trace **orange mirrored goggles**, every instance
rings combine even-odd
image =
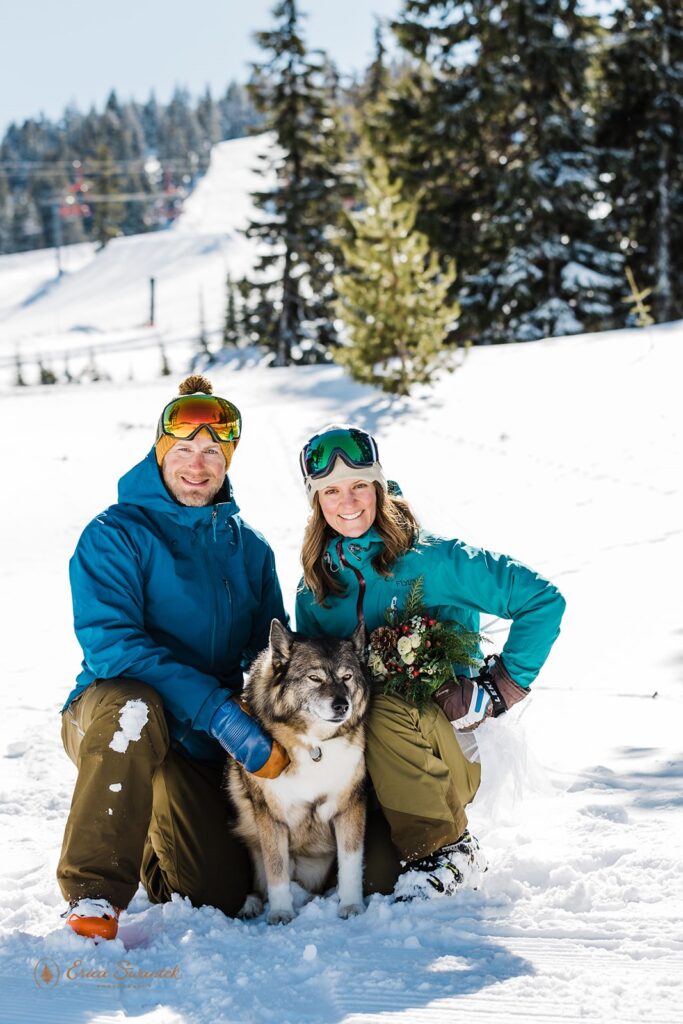
[[[202,429],[207,429],[216,441],[223,442],[237,441],[241,434],[242,419],[239,410],[231,402],[213,395],[189,395],[177,398],[168,404],[162,412],[159,426],[160,432],[177,439],[191,439]]]

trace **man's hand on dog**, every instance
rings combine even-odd
[[[264,731],[245,706],[231,698],[218,707],[214,713],[210,725],[210,733],[226,751],[248,771],[258,777],[274,779],[288,766],[290,758],[284,748]]]

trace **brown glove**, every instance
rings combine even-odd
[[[260,769],[252,773],[254,776],[263,778],[274,779],[280,775],[290,763],[290,758],[285,749],[277,740],[273,739],[271,753],[268,759]]]
[[[509,709],[528,695],[529,689],[519,685],[509,675],[500,656],[495,654],[487,659],[483,668],[480,673],[482,677],[481,683],[489,692],[492,698],[493,708],[493,717],[496,717]],[[487,672],[491,687],[487,685]]]
[[[459,677],[444,684],[434,693],[434,699],[458,731],[471,731],[477,728],[489,717],[497,717],[526,696],[528,692],[512,680],[499,656],[492,656],[486,660],[478,675],[473,678]]]

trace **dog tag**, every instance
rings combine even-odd
[[[321,747],[317,746],[310,749],[310,756],[314,762],[319,762],[322,757],[322,752]]]

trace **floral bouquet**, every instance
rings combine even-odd
[[[369,637],[368,666],[374,680],[383,683],[384,694],[395,694],[423,709],[435,691],[446,681],[454,678],[453,663],[463,666],[477,666],[480,661],[479,645],[481,638],[479,634],[468,630],[456,622],[441,622],[427,613],[423,601],[423,577],[418,577],[411,586],[404,609],[400,612],[394,606],[385,612],[386,624],[373,630]]]

